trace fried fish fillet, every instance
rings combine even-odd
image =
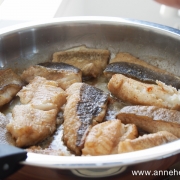
[[[180,130],[179,132],[180,126],[180,112],[175,110],[170,110],[165,108],[161,108],[154,106],[126,106],[120,110],[116,116],[116,118],[120,119],[122,122],[123,123],[128,124],[130,123],[134,124],[138,127],[147,132],[151,133],[155,133],[159,131],[167,131],[173,134],[179,138],[180,138]]]
[[[128,124],[124,125],[122,122],[124,131],[122,132],[124,132],[120,138],[120,141],[123,141],[127,139],[134,139],[138,137],[138,130],[135,124]]]
[[[0,70],[0,106],[2,106],[7,103],[11,101],[12,99],[20,89],[21,89],[24,84],[24,83],[20,77],[21,76],[19,76],[11,69],[3,69],[5,70]]]
[[[112,59],[111,58],[110,63],[121,62],[125,62],[132,63],[143,66],[154,71],[161,73],[168,73],[167,71],[159,68],[150,64],[145,61],[138,58],[128,53],[124,52],[121,52],[116,54],[115,58]],[[169,75],[171,74],[172,75],[170,72]]]
[[[137,105],[152,105],[156,106],[161,107],[178,110],[180,109],[180,91],[178,91],[174,88],[172,86],[168,86],[163,83],[159,81],[156,81],[158,85],[143,83],[130,78],[128,78],[123,75],[119,74],[114,74],[116,75],[113,75],[108,84],[108,88],[113,95],[126,102]]]
[[[53,62],[63,62],[74,66],[82,70],[83,76],[89,76],[96,77],[100,75],[102,73],[106,66],[110,57],[110,52],[109,50],[99,49],[91,49],[84,46],[80,46],[80,47],[73,48],[65,51],[55,52],[53,55]]]
[[[7,126],[7,130],[11,133],[12,137],[16,140],[16,146],[23,147],[34,145],[39,142],[43,140],[49,136],[55,131],[56,127],[56,120],[57,114],[60,108],[66,101],[66,95],[65,91],[58,87],[58,83],[54,81],[46,80],[45,78],[36,76],[34,80],[22,89],[18,94],[23,105],[17,105],[13,108],[12,113],[12,120]]]
[[[127,139],[133,139],[137,137],[138,136],[138,132],[136,126],[131,124],[125,125],[118,120],[110,120],[105,122],[97,124],[98,125],[93,126],[86,138],[85,142],[84,147],[82,150],[82,155],[94,155],[92,156],[102,155],[117,154],[118,152],[118,146],[119,142],[124,140]]]
[[[75,152],[76,156],[81,154],[81,150],[83,146],[85,138],[91,127],[100,122],[102,122],[106,112],[108,99],[109,95],[101,90],[99,89],[84,83],[75,83],[72,85],[66,90],[68,95],[67,100],[67,102],[64,111],[64,123],[63,140],[64,142],[71,151]]]
[[[121,141],[118,146],[118,153],[123,153],[130,152],[134,151],[141,150],[153,147],[164,144],[170,142],[171,142],[178,139],[177,137],[170,133],[165,131],[159,131],[159,132],[152,134],[144,135],[132,140],[128,139],[124,141]]]
[[[124,130],[122,126],[121,121],[117,120],[110,120],[112,121],[107,121],[96,125],[91,129],[85,141],[84,147],[82,150],[82,154],[85,155],[95,155],[93,156],[102,155],[106,155],[110,154],[117,145],[119,141],[119,137],[124,133],[122,131]]]
[[[13,108],[12,113],[13,118],[11,122],[6,126],[7,130],[11,133],[12,137],[16,140],[16,146],[20,147],[24,147],[32,145],[34,145],[39,142],[43,140],[53,133],[55,131],[56,127],[56,121],[57,109],[48,110],[46,111],[38,109],[35,109],[32,105],[28,104],[26,105],[17,105]]]
[[[168,85],[170,85],[178,89],[180,89],[180,77],[173,75],[175,74],[170,73],[165,70],[161,69],[146,62],[140,59],[135,57],[128,53],[124,53],[123,52],[116,54],[115,58],[111,59],[110,63],[106,68],[104,72],[106,76],[110,77],[114,74],[122,74],[128,77],[140,80],[141,81],[156,84],[156,80],[158,80]]]
[[[37,76],[26,86],[21,89],[17,94],[20,98],[21,103],[24,104],[29,104],[29,103],[35,108],[43,110],[48,110],[55,109],[59,110],[59,109],[66,101],[66,94],[64,90],[59,87],[57,82],[49,80],[46,80],[45,78]]]
[[[41,63],[37,65],[31,66],[23,72],[21,76],[25,81],[29,83],[32,80],[37,76],[40,76],[45,78],[48,80],[52,80],[58,82],[59,87],[60,87],[65,90],[67,88],[72,84],[76,82],[82,82],[82,74],[81,70],[71,65],[65,63],[53,62],[47,62],[45,63]]]

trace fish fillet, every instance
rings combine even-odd
[[[81,69],[83,76],[89,76],[96,77],[100,75],[102,73],[106,66],[110,57],[110,52],[109,50],[99,49],[91,49],[84,46],[80,46],[82,47],[78,47],[70,49],[65,51],[55,52],[53,55],[53,62],[61,62],[69,64]]]
[[[132,55],[128,53],[121,52],[116,54],[115,58],[111,59],[110,63],[107,67],[104,72],[109,78],[110,76],[111,78],[112,74],[117,74],[119,73],[127,76],[133,78],[140,80],[144,82],[152,83],[156,84],[156,80],[158,80],[168,85],[170,85],[178,89],[180,89],[180,77],[177,76],[163,69],[161,69],[155,66],[148,63],[147,62],[135,57]]]
[[[59,109],[66,101],[66,94],[64,90],[59,87],[58,88],[58,83],[54,81],[46,80],[45,78],[37,76],[26,86],[23,87],[17,94],[20,98],[21,103],[24,104],[29,104],[29,103],[35,108],[43,110],[48,110],[55,109],[59,110]]]
[[[16,146],[21,147],[26,147],[32,145],[34,145],[39,142],[43,140],[53,133],[55,131],[56,127],[56,120],[57,110],[55,109],[44,111],[45,110],[36,109],[29,104],[25,105],[17,105],[13,108],[12,113],[13,118],[11,122],[6,126],[7,130],[11,133],[12,137],[16,140]]]
[[[159,132],[152,134],[144,135],[132,140],[128,139],[119,143],[118,148],[118,153],[125,153],[134,151],[141,150],[153,147],[171,142],[175,140],[178,140],[178,138],[172,134],[168,132],[164,131],[159,131]]]
[[[159,131],[167,131],[173,134],[179,138],[180,138],[180,130],[179,132],[180,126],[180,112],[175,110],[170,110],[165,108],[161,108],[154,106],[127,106],[123,108],[117,113],[116,118],[121,120],[123,124],[130,124],[128,123],[134,124],[141,129],[149,133],[155,133]]]
[[[152,105],[156,106],[161,107],[178,110],[180,109],[180,91],[178,91],[174,88],[170,86],[168,86],[163,83],[159,81],[157,81],[157,85],[143,83],[130,78],[128,78],[123,75],[119,74],[114,74],[116,75],[113,75],[108,84],[108,88],[113,95],[114,95],[123,101],[126,102],[136,105],[148,105],[152,106]]]
[[[82,82],[82,74],[81,70],[71,65],[63,63],[53,62],[47,62],[45,63],[41,63],[37,65],[31,66],[23,72],[21,76],[25,81],[29,83],[32,80],[37,76],[40,76],[45,78],[48,80],[52,80],[57,82],[59,86],[60,87],[65,90],[67,88],[72,84],[76,82]]]
[[[125,125],[118,120],[111,120],[104,122],[96,125],[91,129],[85,141],[84,147],[82,150],[82,155],[90,155],[95,156],[102,155],[117,154],[118,152],[118,146],[119,142],[124,140],[127,139],[134,139],[138,136],[138,132],[136,126],[131,124]]]
[[[12,120],[6,127],[8,131],[16,141],[16,146],[23,147],[34,145],[39,142],[40,142],[49,136],[55,131],[56,127],[56,120],[57,114],[61,107],[66,101],[66,95],[65,91],[58,87],[58,83],[54,81],[46,80],[45,78],[36,76],[30,83],[21,90],[18,94],[22,103],[22,105],[17,105],[13,108],[12,113]]]
[[[64,142],[71,151],[75,152],[76,156],[81,154],[81,150],[83,146],[85,138],[91,127],[98,123],[102,121],[105,116],[106,110],[107,108],[108,94],[99,89],[84,83],[75,83],[72,85],[66,90],[68,95],[67,100],[67,102],[64,111],[64,123],[63,140]]]

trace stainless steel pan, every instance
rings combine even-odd
[[[139,58],[168,71],[180,76],[180,31],[172,28],[152,23],[134,20],[117,18],[103,17],[76,17],[74,18],[62,18],[49,21],[24,24],[5,29],[0,29],[0,68],[13,68],[15,71],[20,72],[29,65],[51,60],[52,53],[56,51],[63,50],[76,46],[83,45],[94,48],[103,48],[108,49],[112,52],[112,57],[118,52],[128,52]],[[93,157],[61,157],[31,153],[27,153],[27,159],[20,162],[20,164],[44,167],[59,169],[67,169],[76,175],[84,177],[102,177],[120,174],[125,171],[128,166],[136,164],[149,162],[173,156],[180,152],[180,140],[168,144],[144,150],[124,154]]]

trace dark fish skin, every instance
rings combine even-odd
[[[80,69],[76,67],[65,63],[59,62],[43,62],[45,63],[40,63],[37,65],[42,66],[48,68],[54,69],[57,70],[71,71],[72,72],[77,73],[81,70]]]
[[[55,62],[46,62],[31,66],[22,72],[21,77],[25,82],[29,83],[37,76],[43,77],[47,79],[48,80],[52,80],[58,82],[58,86],[65,90],[66,89],[72,84],[76,82],[82,82],[82,74],[81,70],[76,67],[73,66],[65,63]]]
[[[77,106],[77,114],[81,122],[81,126],[79,128],[77,132],[77,137],[76,146],[82,146],[84,142],[84,138],[85,138],[88,132],[90,127],[92,126],[94,122],[93,122],[95,117],[99,116],[103,109],[103,108],[107,103],[109,95],[108,93],[105,93],[101,90],[92,86],[88,85],[84,83],[81,88],[80,91],[80,100]]]
[[[143,66],[136,64],[125,62],[115,62],[110,64],[109,64],[104,71],[105,76],[110,77],[114,74],[122,74],[128,77],[136,79],[147,83],[151,83],[156,84],[156,80],[158,80],[166,84],[166,85],[170,85],[178,89],[180,89],[180,78],[172,75],[173,74],[168,73],[158,72]]]

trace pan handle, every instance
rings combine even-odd
[[[18,162],[23,161],[27,158],[27,152],[25,150],[6,144],[0,144],[0,180],[1,180],[7,177],[15,172],[23,166]]]

